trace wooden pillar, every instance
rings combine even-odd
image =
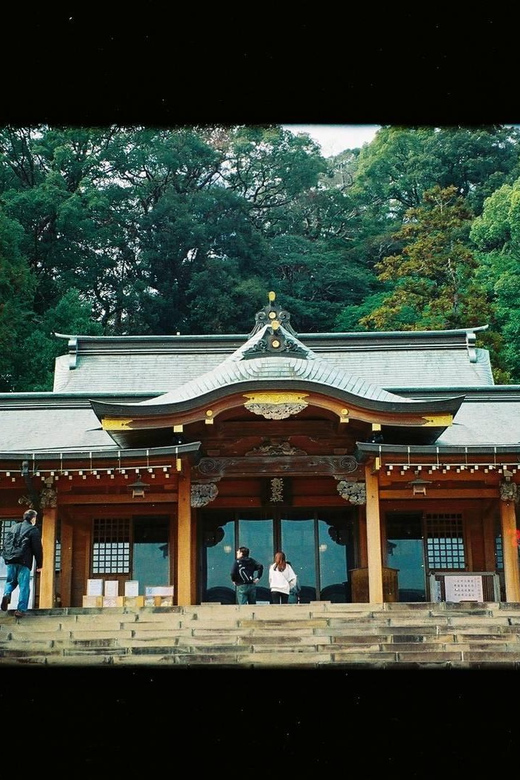
[[[68,607],[72,606],[71,594],[72,592],[72,577],[73,559],[72,555],[73,539],[73,528],[69,516],[62,516],[60,530],[61,552],[60,593],[61,602],[59,606]]]
[[[495,538],[497,531],[497,511],[496,500],[489,500],[485,502],[482,500],[482,531],[484,546],[484,562],[483,571],[495,571],[496,565],[496,553]]]
[[[360,505],[359,508],[358,518],[359,528],[359,554],[358,558],[360,567],[365,569],[368,565],[367,540],[367,519],[366,506]]]
[[[192,580],[193,540],[191,521],[191,478],[189,464],[183,461],[182,470],[179,474],[178,489],[177,547],[176,553],[177,585],[177,604],[183,606],[191,605],[194,601],[193,597],[194,587]]]
[[[369,587],[369,603],[383,603],[383,575],[380,519],[378,474],[372,471],[373,465],[368,463],[365,467],[366,494],[367,500],[366,506],[367,536],[368,579]]]
[[[515,504],[514,501],[506,501],[500,500],[500,510],[503,553],[505,586],[506,602],[520,602],[520,584],[516,530]]]
[[[53,608],[55,606],[54,602],[55,582],[55,552],[57,521],[57,510],[55,506],[48,506],[43,509],[42,534],[43,558],[43,564],[40,576],[39,607],[41,609]]]

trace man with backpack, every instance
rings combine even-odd
[[[41,572],[43,561],[43,551],[40,530],[36,527],[37,511],[30,509],[24,513],[23,520],[15,525],[16,537],[19,533],[21,539],[25,540],[20,557],[13,560],[6,560],[7,570],[7,577],[3,596],[0,607],[3,612],[7,611],[13,590],[19,586],[19,595],[17,608],[14,613],[15,617],[20,618],[27,612],[30,592],[30,576],[34,558],[36,562],[36,571]]]
[[[237,557],[231,571],[231,578],[236,587],[237,601],[238,604],[256,604],[256,584],[262,576],[264,567],[254,559],[250,557],[250,549],[244,546],[240,546],[236,553]]]

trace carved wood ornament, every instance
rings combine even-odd
[[[204,484],[193,484],[191,487],[191,506],[194,508],[200,508],[205,506],[215,499],[218,494],[218,489],[216,483],[206,483]]]
[[[337,490],[341,497],[353,504],[361,505],[366,503],[366,487],[365,483],[356,483],[342,480],[337,483]]]
[[[308,394],[286,392],[288,393],[266,393],[244,394],[249,400],[244,403],[245,408],[252,413],[263,416],[266,419],[280,420],[285,419],[300,412],[308,406],[308,403],[304,400]]]

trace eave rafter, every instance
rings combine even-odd
[[[510,480],[520,473],[520,445],[502,446],[445,447],[433,446],[396,446],[376,445],[364,442],[358,442],[356,452],[357,460],[371,465],[372,469],[393,482],[399,482],[404,477],[427,475],[442,480],[482,480],[486,481],[500,479]]]
[[[221,413],[242,409],[252,413],[270,418],[269,410],[281,417],[295,416],[304,409],[311,407],[324,410],[335,415],[340,423],[347,423],[352,419],[370,424],[375,423],[382,425],[406,427],[425,427],[446,428],[452,424],[454,415],[446,412],[426,413],[422,407],[419,409],[393,410],[383,403],[378,404],[378,409],[373,409],[350,403],[345,399],[340,399],[312,391],[308,392],[282,391],[259,391],[247,393],[234,393],[222,398],[216,399],[210,404],[198,404],[178,412],[170,411],[164,414],[158,414],[156,408],[150,415],[150,406],[143,406],[137,411],[134,406],[129,416],[107,414],[101,418],[102,428],[108,432],[169,428],[200,422],[213,423]]]

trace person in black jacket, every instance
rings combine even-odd
[[[27,535],[29,541],[26,545],[23,560],[19,563],[7,563],[7,577],[2,600],[0,606],[2,611],[7,611],[13,590],[18,586],[19,590],[18,604],[14,614],[18,618],[23,617],[27,610],[30,592],[30,576],[34,558],[36,562],[36,571],[40,573],[43,563],[43,551],[40,531],[36,526],[37,512],[33,509],[25,511],[21,525],[21,537]]]
[[[231,579],[236,586],[237,604],[256,604],[256,584],[262,576],[264,567],[254,559],[250,557],[250,549],[242,545],[236,552],[236,559],[231,571]]]

